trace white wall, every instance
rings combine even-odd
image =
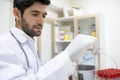
[[[6,0],[0,0],[0,34],[1,34],[5,33],[9,31],[10,23],[10,16],[9,18],[10,14],[9,15],[10,12],[10,4],[11,6],[10,1]]]
[[[119,3],[120,5],[120,0],[79,0],[79,5],[83,7],[86,13],[90,13],[99,12],[100,14],[100,36],[101,42],[102,52],[107,54],[113,58],[111,59],[111,58],[106,56],[102,54],[101,55],[101,68],[116,67],[115,63],[116,62],[117,62],[118,67],[120,68],[120,57],[119,59],[120,55],[120,7]],[[115,62],[113,61],[112,59],[115,59]]]
[[[45,21],[44,27],[42,31],[41,40],[41,60],[43,64],[49,62],[47,61],[51,60],[52,56],[52,41],[51,36],[52,38],[52,34],[51,30],[52,32],[52,28],[51,24],[50,24],[46,22]]]
[[[15,19],[13,13],[13,0],[8,1],[10,2],[10,7],[9,5],[10,12],[9,16],[10,20],[9,23],[10,21],[10,28],[15,27]]]

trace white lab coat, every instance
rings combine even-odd
[[[0,36],[0,80],[67,80],[68,76],[74,72],[74,64],[70,59],[67,54],[64,54],[62,53],[54,58],[49,62],[46,64],[41,66],[41,62],[39,60],[37,53],[37,51],[34,45],[34,40],[28,36],[22,31],[16,28],[11,29],[11,31],[21,44],[27,55],[29,62],[30,65],[30,69],[28,69],[28,68],[25,55],[19,46],[17,42],[14,38],[10,33],[8,33],[4,35]]]

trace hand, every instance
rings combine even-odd
[[[99,46],[98,41],[95,37],[87,35],[79,34],[67,47],[63,52],[67,53],[70,57],[72,61],[76,62],[77,61],[78,61],[80,57],[85,51],[89,49],[90,50],[95,54],[99,49]]]

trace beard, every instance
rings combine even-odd
[[[31,26],[28,24],[26,20],[22,17],[21,22],[21,27],[24,32],[31,37],[38,36],[42,35],[41,34],[41,30],[36,30],[38,31],[34,30],[34,27],[37,27],[35,26],[39,27],[43,27],[43,25],[42,24],[38,24]]]

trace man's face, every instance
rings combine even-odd
[[[26,9],[25,10],[22,16],[21,18],[20,16],[20,21],[19,22],[20,26],[17,28],[20,28],[22,30],[31,37],[38,36],[40,36],[41,35],[42,27],[43,29],[44,19],[47,13],[46,12],[46,5],[43,5],[40,3],[35,2],[32,6]]]

